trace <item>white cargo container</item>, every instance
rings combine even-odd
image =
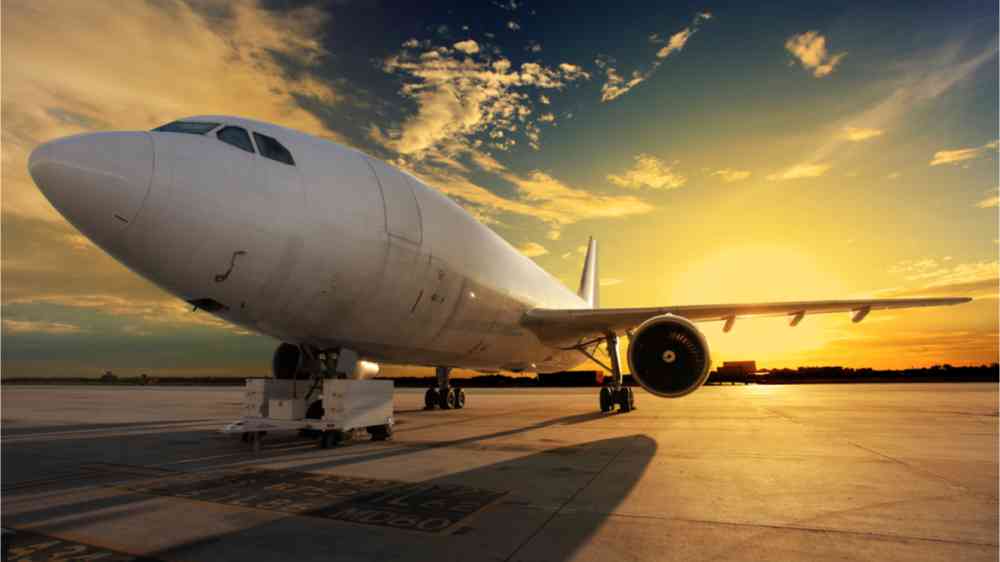
[[[320,436],[320,446],[329,447],[342,441],[355,430],[366,429],[374,441],[391,438],[393,422],[393,394],[394,386],[392,381],[335,379],[294,381],[273,379],[248,379],[245,388],[241,419],[223,428],[224,433],[241,434],[244,440],[258,446],[260,437],[270,431],[298,431],[303,434]]]

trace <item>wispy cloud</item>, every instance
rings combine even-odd
[[[527,257],[532,258],[548,254],[548,250],[543,246],[535,242],[527,242],[519,247],[518,250]]]
[[[858,142],[868,140],[883,135],[884,131],[880,129],[861,127],[847,126],[843,128],[843,136],[847,141]]]
[[[605,72],[605,81],[601,89],[601,101],[606,102],[616,99],[629,91],[653,75],[665,59],[684,48],[688,41],[698,30],[701,23],[712,18],[712,14],[707,12],[696,13],[691,25],[671,34],[669,38],[665,40],[658,34],[653,34],[648,38],[652,44],[664,44],[656,53],[653,61],[647,70],[634,70],[626,76],[619,71],[613,58],[605,56],[598,56],[594,63]]]
[[[767,179],[773,181],[779,181],[818,177],[824,175],[830,168],[830,164],[818,163],[800,163],[792,166],[784,170],[766,176]]]
[[[607,179],[612,183],[621,187],[635,189],[643,188],[660,189],[672,189],[680,187],[686,183],[687,179],[674,171],[672,167],[657,157],[647,154],[640,154],[635,157],[635,165],[619,174],[608,174]]]
[[[964,263],[953,263],[950,257],[940,259],[926,258],[898,262],[889,268],[890,273],[901,276],[906,286],[880,291],[883,296],[970,296],[980,298],[998,298],[998,288],[1000,288],[1000,265],[996,260]]]
[[[994,208],[1000,206],[1000,187],[988,191],[989,196],[979,202],[975,205],[980,208]]]
[[[811,71],[814,77],[821,78],[830,74],[847,54],[846,52],[831,54],[827,51],[826,38],[817,31],[809,31],[794,35],[786,40],[785,47],[801,64],[804,68]]]
[[[78,325],[62,322],[38,321],[29,320],[3,319],[2,323],[3,333],[7,335],[15,334],[36,333],[55,335],[75,334],[83,331]]]
[[[717,170],[711,173],[712,176],[719,176],[725,183],[731,183],[741,181],[747,179],[751,176],[751,172],[747,170],[729,169],[723,169]]]
[[[998,142],[994,141],[978,147],[973,147],[949,150],[943,150],[935,152],[929,164],[932,166],[947,164],[953,164],[981,157],[991,152],[996,150]]]
[[[513,172],[492,158],[478,157],[495,175],[515,188],[515,197],[503,197],[470,180],[466,175],[422,161],[414,163],[407,168],[425,182],[460,202],[468,210],[484,221],[495,221],[495,217],[504,214],[512,214],[533,218],[546,224],[549,229],[548,238],[555,240],[559,239],[561,227],[581,221],[593,219],[617,219],[651,212],[655,207],[639,198],[629,195],[604,195],[585,188],[568,185],[548,173],[538,170],[523,174]]]

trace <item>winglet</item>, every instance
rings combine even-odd
[[[578,294],[591,308],[595,309],[599,307],[599,284],[597,260],[597,242],[591,237],[589,241],[580,283]]]

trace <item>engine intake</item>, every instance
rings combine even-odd
[[[701,332],[687,319],[669,314],[652,317],[639,326],[630,341],[628,360],[631,374],[646,390],[656,395],[666,397],[679,397],[689,394],[701,386],[707,379],[711,362],[707,342]]]

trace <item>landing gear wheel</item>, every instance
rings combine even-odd
[[[425,394],[425,410],[432,410],[439,404],[440,400],[439,392],[436,387],[432,387],[427,390]]]
[[[465,393],[463,389],[455,389],[455,406],[457,409],[461,409],[465,407],[466,401],[466,397]]]
[[[373,441],[384,441],[390,439],[393,433],[391,425],[386,424],[386,425],[368,427],[367,429]]]
[[[456,407],[456,392],[454,388],[448,388],[447,390],[439,394],[439,406],[444,410],[452,409]]]
[[[330,431],[324,431],[321,436],[320,441],[320,447],[325,449],[335,447],[341,443],[344,439],[344,433],[339,430],[332,430]]]
[[[612,395],[612,390],[606,386],[602,386],[599,395],[600,411],[604,413],[610,412],[613,408],[614,402]]]
[[[634,409],[634,393],[630,387],[621,387],[617,392],[617,403],[619,404],[621,413],[628,413]]]

